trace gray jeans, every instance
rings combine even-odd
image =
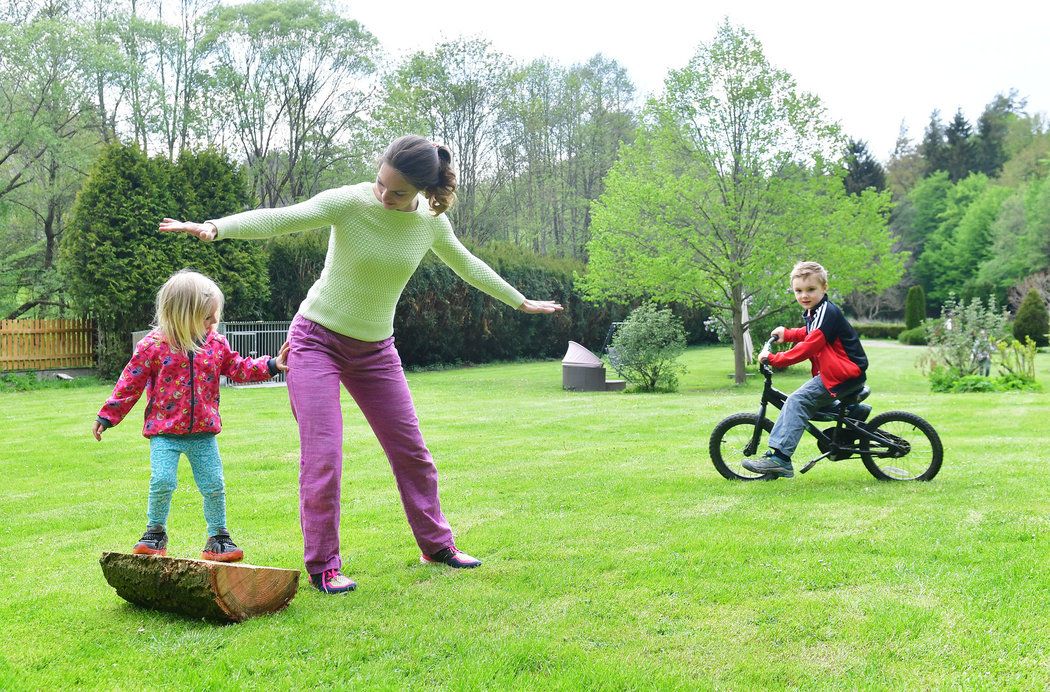
[[[824,386],[818,375],[805,383],[789,396],[776,421],[770,434],[768,443],[769,447],[778,451],[783,455],[790,458],[793,454],[805,430],[805,424],[814,412],[832,403],[835,399]]]

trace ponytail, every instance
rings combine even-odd
[[[434,145],[437,153],[438,161],[437,183],[423,189],[431,210],[435,215],[439,215],[449,210],[454,204],[456,200],[457,176],[451,165],[451,152],[445,145]]]

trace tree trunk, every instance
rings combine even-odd
[[[118,595],[136,605],[222,622],[239,622],[251,617],[281,610],[291,601],[298,589],[299,571],[295,570],[166,557],[105,552],[99,560],[107,582],[116,589]]]
[[[744,336],[742,307],[743,303],[741,287],[735,286],[731,288],[732,302],[732,322],[731,329],[734,354],[735,376],[735,382],[738,386],[746,382],[746,369],[744,347]]]

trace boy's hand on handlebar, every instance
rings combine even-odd
[[[768,364],[770,353],[769,347],[764,347],[760,352],[758,356],[758,361],[762,364]]]
[[[775,343],[784,343],[784,338],[785,327],[779,326],[771,331],[770,335],[776,339]]]

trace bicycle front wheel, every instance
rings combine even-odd
[[[755,473],[744,468],[741,464],[745,459],[758,457],[759,452],[766,450],[762,439],[768,439],[768,433],[772,430],[773,422],[764,418],[762,427],[766,435],[761,436],[755,452],[747,455],[745,449],[751,441],[758,421],[758,415],[751,413],[739,413],[728,417],[720,422],[713,431],[710,438],[709,449],[712,463],[721,475],[727,479],[748,481],[766,479],[768,475]]]
[[[860,440],[861,458],[866,469],[877,479],[891,481],[928,481],[935,477],[940,470],[943,454],[942,444],[936,430],[926,421],[917,415],[902,411],[890,411],[879,415],[870,420],[866,426],[872,433],[872,438],[865,436]]]

